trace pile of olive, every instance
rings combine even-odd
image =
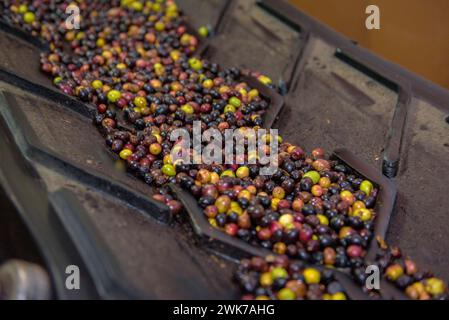
[[[270,176],[260,175],[260,165],[250,161],[257,155],[249,153],[231,165],[186,164],[172,159],[172,151],[180,145],[170,139],[170,133],[183,127],[193,136],[193,122],[200,121],[202,130],[214,128],[222,133],[229,129],[259,129],[263,123],[263,116],[270,105],[256,89],[241,81],[241,75],[249,73],[235,68],[222,70],[217,64],[194,56],[200,40],[186,28],[186,19],[173,0],[142,1],[138,0],[76,1],[80,15],[78,28],[68,28],[66,10],[73,1],[19,0],[5,0],[0,7],[6,20],[48,43],[50,52],[41,56],[42,70],[53,77],[54,84],[64,92],[96,106],[94,122],[105,136],[107,146],[125,161],[129,170],[149,184],[159,188],[153,198],[166,204],[175,215],[182,211],[182,205],[166,189],[167,183],[177,183],[196,197],[211,225],[229,235],[280,254],[276,258],[243,260],[235,276],[245,292],[244,299],[347,299],[343,289],[334,279],[332,271],[307,267],[305,263],[352,269],[353,273],[363,276],[366,248],[374,233],[375,207],[378,190],[371,182],[359,176],[343,163],[326,159],[324,150],[317,148],[308,156],[302,148],[283,141],[280,136],[265,135],[265,155],[271,155],[270,141],[277,140],[280,145],[276,172]],[[442,281],[428,274],[418,272],[414,263],[402,257],[398,249],[385,250],[378,262],[386,277],[413,299],[447,298],[447,288]],[[252,73],[264,84],[273,87],[271,79],[259,73]],[[202,27],[198,34],[206,36],[208,32]],[[187,152],[196,158],[195,150],[188,148]],[[288,256],[299,260],[290,261]]]

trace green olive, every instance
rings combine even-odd
[[[227,105],[226,105],[224,109],[224,113],[233,113],[237,110],[236,109],[233,105],[229,104]]]
[[[18,12],[21,14],[23,14],[27,12],[28,10],[28,9],[27,5],[23,4],[19,6]]]
[[[276,267],[272,269],[271,274],[273,279],[284,278],[284,279],[288,278],[288,273],[285,268],[280,267]]]
[[[317,269],[311,268],[308,268],[303,271],[304,278],[307,284],[316,284],[320,283],[321,279],[321,275],[319,271]]]
[[[198,31],[199,35],[203,37],[207,37],[209,35],[209,31],[207,27],[203,26],[199,28]]]
[[[241,179],[248,177],[250,173],[249,168],[246,166],[242,166],[238,168],[236,172],[236,176]]]
[[[198,71],[202,69],[203,67],[201,60],[200,60],[196,58],[193,58],[189,59],[189,66],[196,71]]]
[[[386,277],[392,281],[396,281],[399,277],[403,275],[404,271],[402,267],[398,264],[392,264],[394,265],[390,265],[386,270]]]
[[[317,171],[308,171],[308,172],[304,174],[303,178],[307,178],[306,177],[310,178],[313,182],[315,184],[317,184],[319,181],[321,176],[320,175]]]
[[[139,96],[134,99],[134,103],[137,108],[145,108],[147,106],[147,102],[146,98]]]
[[[121,97],[121,93],[119,91],[115,90],[110,90],[107,95],[107,97],[110,102],[114,103],[120,99]]]
[[[172,177],[176,175],[176,171],[174,166],[170,164],[164,164],[162,168],[162,173],[168,176]]]
[[[373,189],[373,185],[370,181],[366,180],[364,180],[360,185],[360,190],[362,191],[368,196],[370,195]]]
[[[425,290],[429,293],[435,296],[442,294],[443,294],[446,289],[446,287],[443,281],[437,278],[431,278],[426,280]]]
[[[231,97],[229,100],[229,104],[235,107],[235,108],[239,108],[241,105],[241,100],[236,97]]]
[[[278,293],[278,299],[281,300],[294,300],[296,299],[296,295],[295,294],[291,289],[287,288],[282,288]]]
[[[28,24],[32,24],[35,20],[35,16],[34,13],[30,12],[26,12],[23,17],[24,21]]]
[[[190,104],[186,104],[182,106],[181,109],[184,113],[188,114],[192,114],[194,113],[194,109]]]
[[[215,202],[215,206],[217,207],[219,213],[226,213],[229,208],[231,203],[231,199],[228,196],[224,195],[219,197],[218,197]]]
[[[268,287],[272,285],[273,281],[273,280],[272,276],[270,272],[264,272],[260,277],[260,285],[264,287]]]

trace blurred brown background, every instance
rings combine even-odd
[[[387,59],[397,63],[422,76],[449,89],[449,0],[321,0],[289,0],[302,10],[350,38],[356,41],[361,45],[379,54]],[[380,10],[380,30],[366,30],[365,21],[368,16],[365,12],[366,7],[371,4],[377,5]]]

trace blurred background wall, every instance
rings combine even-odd
[[[302,10],[359,43],[360,45],[369,49],[392,61],[397,63],[414,72],[449,89],[449,0],[316,0],[288,0]],[[380,10],[380,30],[366,30],[365,25],[366,15],[365,10],[369,4],[377,5]]]

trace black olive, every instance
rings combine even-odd
[[[309,192],[311,189],[313,185],[313,180],[307,177],[305,178],[303,178],[300,182],[300,187],[301,191],[305,191]]]
[[[270,249],[272,248],[272,244],[271,241],[263,241],[259,244],[264,248],[266,249]]]
[[[327,286],[327,292],[332,295],[333,294],[340,292],[344,292],[345,291],[341,284],[340,283],[336,281],[331,281]]]
[[[353,216],[351,216],[347,218],[348,225],[355,229],[359,229],[363,227],[364,225],[362,221],[359,217]]]
[[[236,223],[238,221],[238,217],[239,217],[237,213],[235,212],[231,212],[227,217],[227,221],[230,223]]]
[[[222,227],[226,224],[226,220],[227,220],[226,214],[218,214],[216,217],[216,221],[218,226]]]
[[[335,262],[335,266],[339,268],[344,268],[348,266],[349,265],[349,261],[345,254],[337,254],[336,257]]]
[[[247,198],[242,198],[244,197],[240,198],[237,201],[241,208],[245,209],[249,206],[249,202]]]
[[[284,234],[282,230],[279,229],[277,230],[272,233],[271,240],[275,242],[281,242],[283,240],[283,236]]]
[[[244,241],[249,242],[251,239],[251,235],[249,231],[245,229],[239,229],[237,232],[237,237],[243,240]]]
[[[304,249],[299,249],[298,252],[298,259],[302,260],[303,261],[310,261],[311,258],[309,253]]]
[[[357,268],[353,269],[352,273],[355,280],[359,285],[365,285],[366,281],[367,275],[365,272],[364,268]]]
[[[152,174],[148,173],[147,173],[144,175],[144,179],[145,183],[149,184],[150,186],[154,181],[154,179]]]
[[[290,229],[292,230],[288,230],[285,234],[285,242],[288,244],[292,244],[298,241],[299,233],[300,232],[296,229]]]
[[[404,289],[411,284],[412,284],[413,279],[410,276],[406,275],[402,275],[396,280],[396,284],[399,288]]]
[[[287,283],[287,279],[283,278],[278,278],[274,280],[272,286],[273,290],[278,291],[285,287],[286,283]]]
[[[306,204],[305,205],[304,204],[302,208],[302,212],[305,216],[314,215],[316,213],[315,208],[310,204]]]
[[[318,251],[319,252],[314,252],[312,255],[312,260],[314,264],[321,265],[324,263],[324,256],[322,252]]]
[[[329,286],[331,283],[340,284],[337,282],[332,282],[334,279],[334,274],[333,270],[328,269],[324,269],[321,273],[321,283],[322,283]],[[344,290],[340,290],[336,292],[341,292]],[[329,292],[329,287],[328,290]]]
[[[319,238],[321,248],[332,247],[335,245],[335,241],[334,240],[331,236],[327,235],[321,235]]]

